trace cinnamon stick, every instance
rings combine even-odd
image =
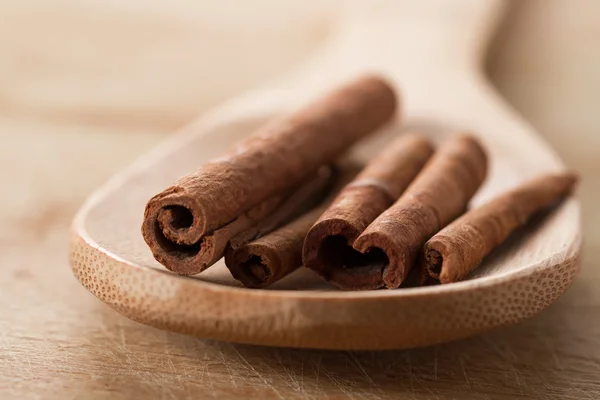
[[[243,283],[247,288],[262,288],[271,285],[297,269],[302,265],[302,248],[307,232],[325,209],[324,207],[317,207],[286,225],[258,239],[234,246],[228,246],[225,252],[225,262],[233,277]]]
[[[253,229],[235,237],[229,243],[225,252],[225,262],[233,277],[243,283],[246,287],[253,288],[267,287],[291,273],[302,265],[302,247],[307,233],[310,228],[344,186],[356,175],[357,169],[351,165],[346,165],[341,167],[338,181],[327,198],[318,206],[284,226],[263,236],[263,232]],[[264,226],[269,224],[260,224]]]
[[[468,212],[440,231],[425,244],[420,269],[420,275],[422,283],[436,282],[445,283],[457,282],[465,278],[480,264],[484,257],[506,240],[518,227],[525,225],[532,216],[542,210],[551,206],[570,193],[577,181],[577,175],[568,173],[547,174],[526,182],[483,205]]]
[[[303,259],[304,265],[341,288],[350,289],[379,287],[381,278],[372,264],[379,262],[381,257],[373,251],[365,256],[352,248],[360,234],[382,213],[396,201],[423,167],[433,152],[433,147],[427,139],[417,135],[409,135],[400,138],[381,154],[371,161],[367,167],[337,197],[332,204],[311,228],[306,237],[303,249]],[[357,267],[362,265],[368,265],[367,269]]]
[[[228,243],[228,247],[237,248],[275,230],[276,228],[311,209],[316,205],[321,202],[340,173],[336,168],[328,166],[323,166],[317,172],[317,176],[295,191],[279,208],[255,225],[239,233],[231,238]]]
[[[231,222],[209,234],[203,236],[200,242],[194,246],[177,245],[168,256],[177,257],[176,272],[185,275],[196,274],[199,268],[204,269],[213,264],[221,258],[228,243],[232,240],[256,237],[262,233],[270,231],[310,209],[322,199],[327,192],[332,182],[334,175],[331,167],[325,166],[320,168],[295,190],[289,190],[285,193],[276,195],[264,201],[257,206],[244,213]],[[164,232],[165,218],[172,218],[173,209],[167,208],[164,213],[158,215],[158,225]],[[164,254],[160,252],[154,256],[169,269],[174,260],[168,258],[163,259]],[[166,240],[166,236],[161,236],[155,231],[157,243],[167,248],[174,245]]]
[[[180,179],[175,185],[153,197],[146,206],[142,233],[155,258],[169,269],[181,274],[199,273],[220,258],[228,240],[256,223],[278,208],[287,191],[303,182],[322,165],[329,163],[357,141],[380,127],[392,117],[396,108],[396,97],[391,87],[381,78],[366,76],[332,92],[296,113],[267,125],[239,144],[226,156],[205,164],[197,171]]]

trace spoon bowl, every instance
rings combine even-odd
[[[117,311],[134,320],[160,328],[214,339],[265,345],[335,349],[390,349],[422,346],[462,338],[525,319],[547,307],[569,287],[577,271],[581,243],[579,202],[573,197],[523,229],[489,257],[468,280],[454,284],[361,292],[340,292],[303,267],[266,290],[245,289],[231,277],[222,260],[196,277],[183,277],[172,274],[154,260],[140,233],[144,207],[149,198],[203,163],[224,153],[232,144],[269,119],[289,111],[318,94],[361,72],[381,73],[397,86],[403,100],[403,118],[353,149],[352,157],[364,164],[401,131],[419,130],[438,142],[451,133],[466,130],[478,136],[490,153],[489,179],[471,203],[476,205],[534,175],[564,168],[560,160],[523,119],[516,115],[499,97],[481,73],[481,56],[504,6],[501,0],[482,2],[477,0],[404,2],[379,0],[368,4],[359,2],[342,14],[331,38],[303,68],[263,89],[247,93],[209,113],[121,172],[89,198],[74,220],[71,244],[71,264],[76,277],[88,290]]]

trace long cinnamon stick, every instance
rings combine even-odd
[[[305,266],[315,271],[327,280],[343,288],[350,289],[379,286],[380,277],[372,267],[371,261],[377,262],[375,251],[365,256],[356,251],[352,247],[359,235],[382,213],[396,201],[423,167],[433,152],[433,148],[429,141],[417,135],[408,135],[397,140],[387,149],[370,162],[363,172],[340,193],[332,204],[311,228],[306,237],[303,250],[303,261]],[[369,269],[355,268],[362,264],[369,265]]]
[[[446,283],[457,282],[467,277],[491,251],[505,241],[511,233],[524,224],[536,213],[554,204],[570,193],[577,180],[577,176],[572,173],[544,175],[526,182],[483,205],[468,212],[437,233],[425,244],[420,269],[421,283],[437,282]]]
[[[276,210],[265,218],[261,220],[255,225],[239,233],[231,238],[228,243],[228,247],[237,248],[249,242],[273,231],[285,223],[306,212],[322,201],[325,196],[330,190],[340,174],[337,167],[323,166],[318,170],[315,179],[311,180],[297,190]]]
[[[210,162],[194,173],[180,179],[178,183],[155,196],[147,204],[141,231],[155,258],[169,269],[181,274],[194,274],[202,271],[220,258],[226,242],[217,231],[235,229],[234,233],[223,234],[227,240],[261,220],[278,207],[285,190],[298,185],[320,166],[329,163],[358,140],[380,127],[392,117],[396,108],[396,97],[391,87],[380,78],[368,76],[359,79],[327,95],[296,113],[267,125],[234,148],[229,155]],[[251,218],[252,224],[244,223],[242,228],[237,227],[237,220]],[[214,254],[209,257],[200,254],[207,251]]]
[[[321,201],[326,194],[333,180],[334,174],[330,166],[322,166],[295,190],[289,190],[284,193],[276,195],[264,201],[257,206],[244,213],[231,222],[209,234],[203,236],[198,244],[194,246],[178,245],[173,248],[173,252],[165,254],[160,252],[154,256],[168,268],[175,264],[177,268],[175,272],[186,275],[197,273],[199,269],[204,269],[213,264],[221,258],[228,243],[237,238],[253,238],[264,232],[272,230],[284,223],[305,212]],[[155,237],[159,245],[169,248],[174,243],[166,241],[166,236],[160,236],[160,232],[154,231]],[[166,209],[166,212],[158,215],[158,224],[161,229],[166,225],[164,219],[172,215],[172,209]],[[174,261],[172,257],[177,257]]]

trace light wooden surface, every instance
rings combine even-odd
[[[153,7],[98,2],[82,3],[56,0],[52,5],[30,8],[28,2],[5,2],[0,5],[0,179],[5,185],[2,203],[0,297],[0,392],[4,398],[130,398],[135,395],[159,398],[196,397],[231,398],[248,395],[270,398],[444,398],[510,399],[522,394],[533,398],[594,399],[600,396],[600,292],[597,288],[600,276],[593,260],[600,255],[600,215],[595,208],[600,198],[597,155],[599,119],[597,112],[600,60],[594,42],[600,31],[600,11],[593,1],[561,2],[529,1],[518,6],[490,58],[490,73],[503,92],[526,115],[554,146],[569,165],[581,171],[585,179],[581,188],[586,236],[582,272],[570,290],[558,302],[538,316],[518,325],[468,340],[418,350],[377,353],[343,353],[262,348],[199,340],[142,326],[120,316],[85,291],[73,277],[67,264],[66,243],[68,225],[74,212],[86,195],[107,177],[213,101],[217,101],[269,75],[256,66],[255,76],[237,76],[230,88],[196,68],[167,74],[168,54],[146,67],[147,78],[124,66],[151,60],[157,36],[177,42],[198,25],[189,21],[208,12],[180,1],[171,8],[152,1]],[[267,45],[281,15],[315,22],[306,31],[291,23],[297,51],[265,63],[283,70],[306,55],[326,30],[328,12],[299,7],[291,13],[262,14],[256,40],[265,52],[278,50],[275,39]],[[125,40],[115,40],[119,33],[138,32]],[[182,61],[187,58],[166,44]],[[191,35],[201,45],[204,35]],[[162,76],[171,77],[171,84],[164,83]],[[215,56],[214,63],[229,61]]]

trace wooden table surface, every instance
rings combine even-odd
[[[538,129],[571,166],[584,175],[580,191],[584,210],[585,244],[582,271],[572,288],[550,308],[528,321],[467,340],[410,351],[372,352],[336,352],[265,348],[201,340],[139,325],[114,312],[78,285],[68,266],[66,241],[70,220],[85,197],[110,175],[208,107],[293,66],[309,54],[326,35],[334,1],[306,4],[261,0],[248,5],[228,2],[158,1],[53,0],[49,1],[7,0],[0,2],[0,180],[3,186],[0,203],[0,399],[56,398],[61,399],[195,398],[334,399],[512,399],[519,396],[546,399],[600,399],[600,272],[595,259],[600,257],[600,112],[600,52],[600,3],[593,1],[528,0],[514,5],[490,53],[489,72],[499,89]]]

